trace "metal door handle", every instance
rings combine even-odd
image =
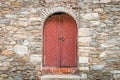
[[[59,40],[64,41],[64,37],[62,36],[58,38]]]
[[[61,40],[64,41],[64,37],[62,37]]]

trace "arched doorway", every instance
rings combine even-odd
[[[45,22],[44,24],[43,35],[43,55],[44,53],[43,62],[43,67],[54,67],[58,68],[71,67],[77,67],[77,26],[75,20],[70,16],[64,13],[56,13],[54,14],[49,17],[48,18]]]

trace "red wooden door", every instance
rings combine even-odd
[[[61,14],[62,20],[62,27],[61,25],[62,29],[62,34],[64,38],[64,41],[62,43],[62,51],[61,55],[62,53],[61,58],[62,58],[61,61],[61,66],[64,66],[62,67],[67,66],[65,67],[72,66],[70,67],[75,66],[77,66],[77,29],[76,24],[74,20],[74,18],[73,20],[70,16],[63,14],[62,16]]]
[[[77,29],[76,24],[74,20],[71,16],[64,14],[56,14],[54,15],[53,15],[46,20],[44,27],[44,46],[43,44],[44,48],[44,67],[76,67],[77,65]]]

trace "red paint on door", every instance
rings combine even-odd
[[[44,67],[60,67],[58,68],[63,67],[77,67],[77,29],[76,24],[74,20],[71,16],[64,14],[56,14],[54,15],[53,15],[46,20],[44,27],[44,46],[43,44],[44,48]]]
[[[70,16],[63,14],[62,16],[61,14],[62,20],[62,27],[61,25],[62,29],[62,34],[64,38],[64,40],[62,44],[62,51],[61,55],[62,53],[61,58],[62,58],[61,61],[61,66],[65,67],[63,66],[67,67],[70,66],[74,67],[72,66],[77,66],[77,29],[76,24],[74,20],[74,18],[73,20]]]

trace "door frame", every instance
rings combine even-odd
[[[57,13],[61,13],[71,16],[71,19],[72,17],[76,24],[77,33],[76,31],[77,35],[76,34],[77,37],[77,46],[76,44],[77,48],[77,50],[76,57],[77,55],[76,59],[77,58],[76,62],[77,60],[77,64],[76,68],[80,67],[78,66],[79,64],[78,60],[79,62],[78,53],[78,25],[76,21],[78,20],[74,20],[76,19],[69,14],[64,12],[56,12],[54,13],[53,13],[46,17],[46,19],[44,21],[42,29],[42,66],[40,67],[45,68],[44,65],[44,37],[43,39],[44,35],[44,27],[45,23],[49,17]]]

